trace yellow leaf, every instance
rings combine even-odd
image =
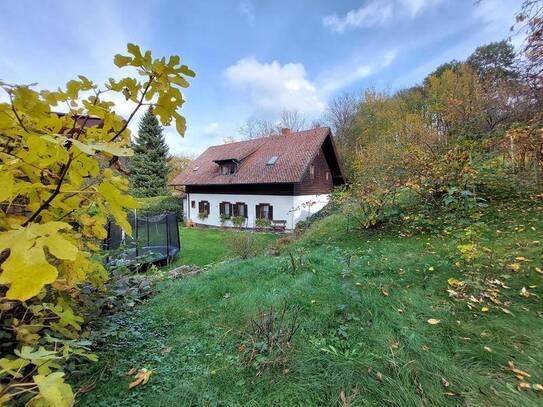
[[[519,295],[524,297],[528,298],[530,295],[529,291],[525,288],[527,287],[522,287],[521,292],[520,290]]]
[[[0,377],[4,372],[16,378],[22,377],[21,370],[30,363],[29,361],[24,359],[18,358],[14,359],[2,358],[0,361]]]
[[[123,67],[129,64],[132,60],[132,58],[127,56],[123,56],[123,55],[118,54],[114,56],[114,64],[118,67]]]
[[[449,278],[447,281],[449,286],[455,287],[461,282],[458,279],[454,278]]]
[[[69,407],[74,404],[74,396],[71,387],[65,383],[63,377],[65,373],[59,372],[55,372],[46,376],[44,375],[39,375],[33,376],[34,381],[38,386],[39,394],[28,403],[28,406],[34,406]]]
[[[135,380],[128,385],[128,388],[131,389],[141,384],[145,384],[147,383],[152,372],[147,370],[146,368],[142,368],[135,374],[134,378]]]
[[[488,312],[489,310],[489,308],[487,307],[482,307],[481,310],[483,312]]]
[[[537,391],[543,391],[543,385],[541,384],[532,384],[532,388]]]
[[[58,234],[54,234],[40,239],[41,243],[48,248],[52,255],[60,259],[66,260],[75,261],[77,255],[79,251],[78,248],[65,238]]]
[[[21,253],[12,253],[2,265],[3,272],[0,275],[0,284],[11,284],[6,294],[6,298],[24,301],[36,295],[40,292],[44,285],[54,282],[58,274],[58,270],[47,261],[42,247],[33,247],[27,251],[23,256]]]
[[[427,323],[431,325],[436,325],[440,323],[441,321],[438,319],[434,319],[432,318],[427,320]]]
[[[507,267],[513,271],[515,271],[515,272],[520,270],[521,266],[521,264],[519,263],[511,263],[513,264],[509,264]]]

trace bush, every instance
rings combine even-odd
[[[152,213],[171,212],[177,215],[178,220],[183,221],[183,211],[182,198],[170,195],[165,196],[161,196],[142,198],[137,199],[140,204],[140,207],[139,211],[144,214],[147,213]]]
[[[247,220],[248,219],[243,216],[235,216],[231,218],[232,222],[235,227],[241,228],[246,224]]]
[[[260,229],[263,229],[270,228],[272,224],[270,220],[265,218],[257,218],[255,222],[255,226]]]
[[[261,253],[263,249],[263,244],[257,239],[255,235],[249,232],[240,232],[232,235],[228,243],[230,251],[234,255],[243,259],[246,259],[250,257],[254,257]]]
[[[209,214],[208,212],[201,212],[199,213],[198,214],[198,218],[203,221],[208,218]]]
[[[220,222],[223,227],[226,222],[227,221],[231,219],[231,216],[227,214],[222,213],[221,215],[220,213]]]

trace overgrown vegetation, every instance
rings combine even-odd
[[[171,195],[164,195],[166,196],[161,196],[141,198],[137,199],[139,206],[138,210],[142,213],[148,213],[153,214],[165,212],[171,212],[176,214],[179,221],[183,221],[183,211],[182,200],[180,197]]]
[[[8,95],[9,103],[0,103],[0,327],[1,348],[0,369],[0,404],[13,403],[34,406],[71,406],[74,401],[73,391],[64,379],[76,370],[76,362],[85,359],[95,360],[96,356],[89,352],[88,333],[84,326],[84,293],[90,285],[102,288],[108,277],[98,253],[100,241],[108,235],[105,226],[110,216],[130,235],[131,231],[125,215],[125,209],[137,207],[137,202],[125,193],[128,181],[117,172],[119,157],[129,156],[130,132],[126,129],[136,112],[145,102],[156,103],[155,113],[164,126],[175,120],[178,132],[184,134],[185,120],[177,111],[184,101],[179,87],[189,86],[186,77],[193,77],[194,73],[176,57],[153,59],[149,50],[143,54],[137,45],[128,44],[128,55],[116,55],[113,62],[119,67],[129,66],[139,73],[139,78],[111,79],[101,88],[82,75],[68,82],[65,88],[55,91],[37,90],[31,85],[12,85],[0,81],[0,88]],[[134,103],[133,113],[126,119],[116,114],[108,96],[115,93]],[[67,107],[69,111],[63,114],[54,112]]]

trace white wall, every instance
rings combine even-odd
[[[190,219],[195,223],[213,226],[220,226],[220,219],[219,206],[220,202],[229,202],[233,203],[240,202],[247,204],[248,214],[248,222],[246,226],[251,228],[255,227],[256,211],[256,205],[263,203],[269,204],[273,206],[273,216],[274,220],[287,220],[287,229],[293,229],[298,222],[305,219],[310,215],[321,209],[328,202],[329,196],[325,194],[319,195],[291,196],[265,195],[214,194],[190,193],[184,207],[190,211]],[[210,213],[207,219],[201,221],[198,217],[198,202],[203,200],[208,201],[210,205]],[[189,207],[192,200],[196,201],[196,208]],[[231,222],[227,222],[224,226],[231,226]]]

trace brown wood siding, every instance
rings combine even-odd
[[[186,193],[192,193],[227,194],[265,195],[294,195],[294,184],[241,184],[239,185],[190,185],[186,186]]]
[[[326,194],[331,192],[333,185],[332,175],[330,174],[330,170],[323,151],[322,147],[312,163],[314,167],[314,177],[310,177],[310,166],[305,172],[302,181],[299,183],[294,185],[294,195],[309,195]],[[328,179],[326,179],[326,174],[328,171]]]

